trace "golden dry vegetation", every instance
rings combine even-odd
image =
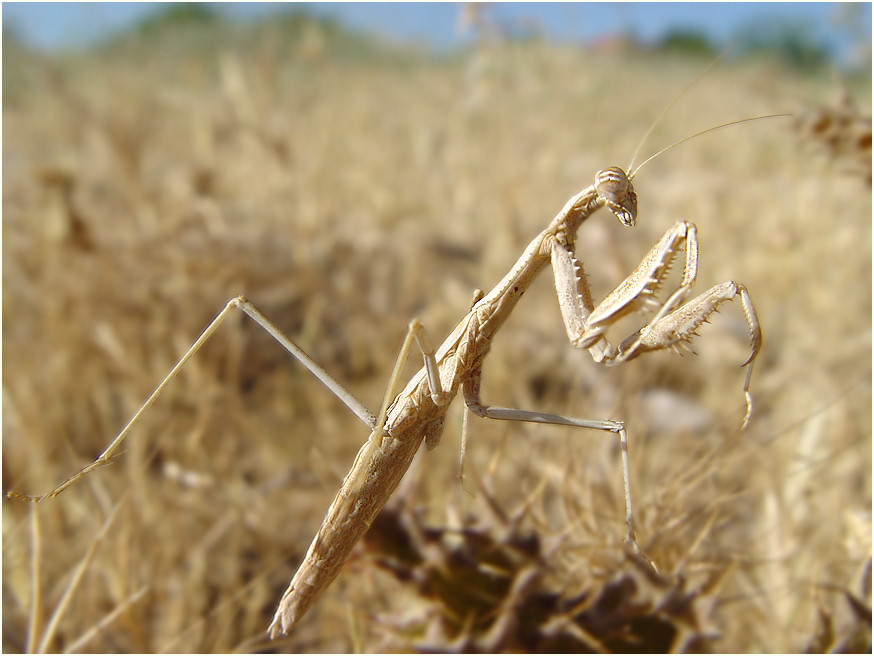
[[[4,56],[3,237],[3,487],[30,494],[45,492],[98,455],[228,298],[244,293],[371,408],[377,408],[408,321],[418,315],[437,342],[466,311],[474,288],[492,286],[571,194],[590,183],[598,168],[627,164],[647,127],[702,66],[681,60],[594,55],[536,44],[491,46],[442,62],[419,57],[334,57],[315,34],[291,48],[277,31],[244,48],[231,45],[181,55],[156,48],[50,59],[21,54]],[[683,144],[645,167],[634,182],[641,202],[637,228],[625,229],[604,210],[579,231],[578,250],[598,299],[623,278],[674,220],[689,219],[700,227],[700,291],[729,278],[746,283],[757,305],[766,340],[752,377],[756,408],[749,430],[740,432],[746,328],[738,308],[727,305],[694,343],[698,356],[648,355],[620,368],[603,369],[568,344],[548,273],[531,290],[497,339],[484,371],[485,402],[628,423],[639,538],[664,575],[687,586],[708,641],[689,648],[774,652],[865,645],[864,607],[870,607],[871,499],[871,191],[864,181],[806,148],[785,118],[732,127]],[[338,401],[247,319],[229,321],[146,415],[115,462],[40,505],[6,499],[3,509],[3,651],[333,651],[425,648],[435,636],[417,628],[443,601],[385,571],[386,555],[375,532],[290,638],[271,646],[264,629],[367,431]],[[441,446],[417,459],[393,506],[438,531],[479,521],[486,545],[507,528],[496,507],[515,517],[511,535],[538,535],[542,586],[556,595],[593,591],[635,568],[622,552],[623,506],[617,444],[600,433],[476,420],[470,426],[466,494],[456,480],[462,414],[456,401]],[[721,122],[828,102],[833,83],[752,61],[718,66],[682,97],[646,143],[644,153]]]

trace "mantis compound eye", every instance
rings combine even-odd
[[[625,226],[633,226],[637,213],[637,197],[632,184],[626,173],[620,167],[611,167],[598,172],[595,177],[595,187],[599,195],[604,199],[607,206]]]

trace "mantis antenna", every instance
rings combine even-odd
[[[696,84],[701,79],[718,63],[728,54],[733,47],[733,44],[711,62],[702,72],[687,84],[661,112],[658,116],[652,123],[639,142],[633,154],[631,161],[625,171],[632,171],[635,161],[642,147],[653,131],[678,101],[685,96],[686,92]]]
[[[649,157],[628,174],[628,179],[632,180],[643,167],[645,165],[662,154],[686,142],[703,135],[728,127],[748,122],[772,118],[785,117],[790,117],[794,115],[790,113],[779,113],[777,114],[764,115],[745,118],[732,121],[708,128],[686,137],[658,151]]]

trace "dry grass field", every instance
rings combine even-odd
[[[730,278],[748,285],[766,338],[751,381],[756,405],[750,428],[741,433],[746,328],[738,307],[728,303],[693,344],[698,355],[651,354],[619,368],[601,368],[568,344],[549,273],[531,289],[497,339],[483,371],[486,403],[627,422],[639,539],[664,576],[652,590],[623,550],[622,482],[616,442],[596,432],[475,420],[470,425],[466,493],[456,481],[463,405],[457,399],[440,447],[418,457],[385,518],[290,638],[270,644],[264,632],[278,601],[367,432],[350,412],[246,318],[229,321],[144,417],[115,462],[42,504],[3,501],[3,650],[130,652],[324,651],[438,649],[534,649],[496,619],[509,617],[515,601],[582,599],[606,608],[616,580],[639,582],[629,594],[680,636],[664,648],[750,652],[864,648],[869,640],[871,525],[871,189],[800,137],[786,118],[736,126],[683,144],[645,167],[635,181],[640,207],[637,227],[626,229],[604,210],[581,227],[577,249],[598,299],[627,275],[661,234],[679,218],[698,224],[701,248],[699,291]],[[228,298],[244,293],[372,409],[378,406],[408,321],[418,315],[438,342],[467,311],[473,289],[496,284],[528,242],[600,167],[627,165],[643,133],[703,65],[678,59],[594,55],[535,44],[494,46],[454,59],[333,56],[316,34],[292,47],[276,31],[251,44],[182,53],[137,48],[53,60],[8,51],[3,58],[3,487],[42,494],[98,455]],[[680,99],[643,148],[644,154],[723,121],[829,103],[835,82],[750,61],[720,64]],[[492,617],[475,617],[420,581],[437,571],[452,580],[457,553],[476,553],[460,536],[478,536],[483,554],[534,544],[523,562],[503,566],[515,585],[497,595]],[[422,556],[406,563],[389,553],[401,530],[427,536]],[[594,649],[613,646],[596,624],[575,636]],[[657,600],[666,591],[683,600],[676,614]],[[507,571],[534,573],[527,589]],[[566,610],[547,618],[555,629],[571,616]],[[864,103],[872,90],[851,88]]]

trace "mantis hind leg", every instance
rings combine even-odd
[[[183,355],[171,370],[143,403],[131,419],[96,459],[69,477],[48,493],[36,496],[23,495],[16,492],[6,492],[6,497],[34,502],[55,497],[83,476],[109,463],[124,440],[142,416],[153,404],[164,390],[188,362],[214,334],[234,308],[239,309],[259,325],[330,390],[370,429],[383,424],[388,403],[394,398],[401,362],[396,367],[379,416],[373,413],[296,344],[279,330],[262,312],[242,295],[230,300]],[[417,321],[412,321],[401,356],[405,360],[413,339],[416,339],[425,357],[432,395],[441,400],[445,396],[440,388],[434,353],[427,344],[421,324]]]

